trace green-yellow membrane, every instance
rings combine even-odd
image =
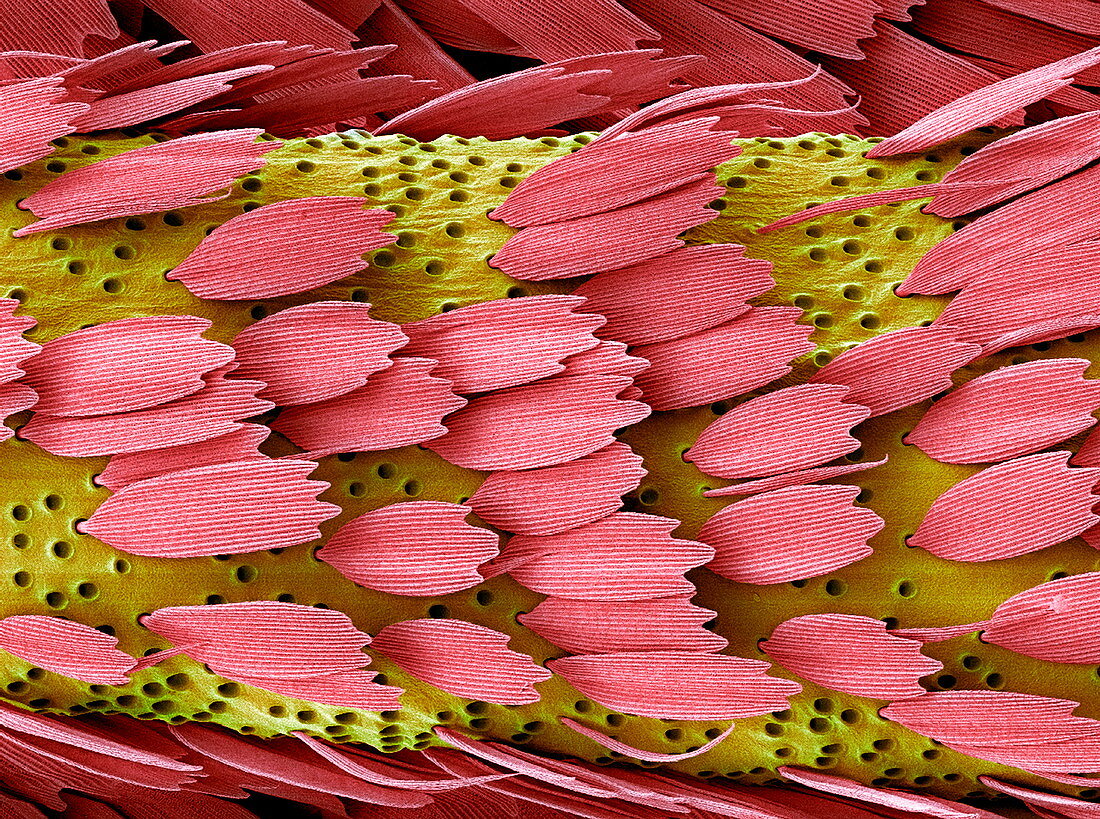
[[[316,139],[293,140],[271,153],[263,171],[240,179],[226,199],[172,212],[98,222],[16,240],[9,234],[34,219],[16,203],[63,172],[162,138],[135,134],[61,140],[54,155],[0,178],[0,211],[7,226],[0,241],[0,294],[18,297],[40,325],[27,336],[40,343],[92,323],[138,315],[195,314],[215,321],[208,337],[228,342],[244,325],[287,306],[325,299],[370,301],[376,317],[402,323],[484,300],[570,290],[573,284],[517,282],[486,263],[514,231],[486,217],[526,175],[588,142],[591,135],[497,142],[446,137],[430,143],[349,132]],[[0,584],[0,614],[57,614],[116,634],[122,649],[137,656],[166,646],[136,622],[141,614],[166,606],[253,600],[282,600],[341,609],[366,633],[403,619],[452,616],[514,635],[510,646],[541,662],[564,653],[515,621],[542,598],[504,576],[462,592],[431,599],[396,597],[359,588],[313,556],[323,539],[358,514],[410,498],[459,502],[474,493],[485,473],[458,468],[420,447],[324,458],[314,476],[332,484],[320,498],[343,507],[316,543],[231,557],[160,559],[127,555],[75,530],[109,494],[92,482],[106,458],[59,458],[15,438],[0,447]],[[781,216],[836,197],[936,181],[994,136],[975,133],[917,158],[866,160],[867,140],[814,133],[795,139],[739,141],[745,151],[717,171],[728,192],[712,204],[720,216],[685,235],[689,243],[736,242],[774,264],[777,286],[757,303],[802,307],[817,345],[780,384],[798,382],[844,350],[877,334],[934,320],[945,298],[897,298],[892,291],[928,249],[963,225],[920,213],[921,201],[833,215],[760,236],[754,230]],[[370,654],[386,682],[405,688],[402,710],[380,714],[296,700],[221,678],[183,655],[136,673],[127,686],[88,685],[2,655],[0,673],[5,698],[31,707],[64,713],[117,712],[148,719],[212,721],[243,733],[270,736],[300,729],[331,740],[362,742],[385,751],[436,744],[431,728],[442,723],[476,735],[609,764],[617,757],[558,724],[567,715],[642,748],[676,753],[699,746],[726,727],[723,723],[661,720],[611,712],[556,678],[539,685],[541,701],[525,707],[467,701],[418,683],[375,652]],[[890,458],[888,465],[841,479],[861,486],[859,501],[886,519],[871,557],[827,576],[772,586],[739,585],[701,569],[692,573],[700,604],[719,612],[711,627],[730,640],[730,654],[762,658],[757,644],[781,621],[801,614],[838,611],[892,619],[905,626],[943,625],[984,619],[1006,597],[1059,575],[1095,570],[1100,558],[1079,540],[1007,561],[976,564],[947,562],[904,543],[936,496],[977,468],[940,464],[901,442],[926,405],[867,421],[856,430],[864,446],[852,459]],[[757,784],[774,779],[777,765],[805,765],[878,785],[914,787],[955,798],[984,791],[975,778],[981,772],[1039,785],[1041,779],[959,754],[877,716],[882,702],[841,694],[803,681],[804,689],[785,711],[739,722],[735,734],[711,752],[670,767],[690,773]],[[213,228],[245,210],[282,199],[318,195],[358,195],[395,213],[396,244],[372,253],[362,272],[304,295],[248,303],[202,301],[165,277]],[[736,498],[704,499],[702,491],[718,484],[680,457],[703,428],[736,401],[655,415],[622,435],[644,457],[649,476],[627,499],[627,507],[681,519],[678,536],[693,537],[707,517]],[[1082,715],[1100,717],[1097,668],[1050,664],[1016,655],[969,636],[926,647],[946,668],[924,682],[931,688],[1005,689],[1080,700]],[[1050,356],[1097,356],[1097,338],[1091,335],[1000,353],[959,373],[959,381],[1005,363]],[[266,446],[274,456],[294,449],[275,435]]]

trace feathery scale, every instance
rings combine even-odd
[[[225,342],[263,313],[322,299],[370,300],[376,317],[397,322],[427,317],[446,305],[568,289],[560,284],[516,283],[482,263],[512,232],[482,217],[486,208],[503,200],[513,180],[580,143],[574,140],[490,142],[442,139],[426,148],[410,140],[351,134],[294,142],[270,154],[266,169],[238,182],[228,200],[173,212],[73,228],[13,247],[26,257],[25,312],[41,319],[40,342],[75,329],[84,319],[72,306],[144,314],[193,313],[215,320],[210,338]],[[16,499],[29,517],[4,519],[21,548],[10,549],[13,606],[117,627],[122,648],[136,655],[164,644],[128,627],[124,615],[171,605],[290,597],[351,613],[358,628],[372,634],[396,620],[450,616],[514,635],[510,646],[540,661],[563,653],[514,622],[514,613],[533,610],[541,598],[502,576],[471,590],[429,600],[392,602],[380,613],[330,567],[309,559],[309,546],[218,559],[194,558],[174,564],[194,581],[171,588],[149,583],[118,612],[116,602],[164,570],[162,561],[119,554],[72,530],[72,520],[88,517],[108,495],[89,480],[107,461],[56,459],[19,440],[4,444],[31,478],[25,495]],[[746,153],[719,169],[719,178],[729,189],[720,218],[689,233],[690,243],[737,242],[774,264],[777,287],[759,300],[763,305],[800,303],[818,348],[783,383],[794,382],[854,341],[933,318],[941,299],[893,299],[888,290],[929,247],[952,231],[949,223],[917,214],[919,203],[826,217],[804,226],[800,236],[755,236],[753,228],[847,188],[857,192],[914,184],[914,173],[939,175],[959,159],[958,146],[979,146],[984,138],[958,140],[929,159],[866,161],[858,155],[867,145],[852,138],[739,141]],[[263,735],[321,728],[390,750],[435,742],[428,732],[444,710],[461,730],[503,739],[526,733],[533,749],[577,748],[576,736],[556,721],[563,714],[589,725],[611,725],[619,739],[636,747],[677,752],[703,744],[727,726],[721,723],[681,723],[673,740],[666,724],[612,712],[587,700],[576,710],[577,694],[558,677],[540,684],[541,702],[513,708],[460,700],[421,685],[379,655],[370,666],[407,691],[402,713],[386,716],[295,700],[213,676],[184,656],[140,672],[130,688],[101,690],[50,674],[26,676],[30,665],[17,663],[15,699],[65,710],[74,706],[216,721]],[[389,228],[399,241],[375,253],[366,272],[304,295],[242,304],[203,303],[158,277],[196,245],[205,230],[240,212],[243,204],[306,195],[364,195],[401,211]],[[701,591],[692,603],[718,611],[715,631],[733,640],[729,653],[753,658],[756,641],[782,620],[815,609],[904,618],[914,624],[938,625],[936,603],[967,576],[965,567],[943,567],[918,550],[905,550],[914,579],[900,577],[896,563],[877,557],[803,585],[747,590],[702,571],[692,574]],[[928,741],[873,718],[875,703],[803,683],[806,689],[784,713],[741,720],[735,733],[754,742],[725,742],[704,756],[672,765],[682,771],[770,769],[782,761],[811,765],[826,743],[843,747],[825,755],[838,772],[859,778],[871,775],[858,753],[877,753],[873,768],[901,767],[900,786],[921,773],[904,767],[932,748]],[[359,514],[409,497],[455,503],[475,491],[482,477],[414,447],[396,451],[324,458],[313,478],[334,484],[319,499],[341,505],[342,514],[321,526],[325,538]],[[653,472],[629,501],[632,507],[679,517],[682,538],[731,499],[701,499],[697,489],[706,481],[678,456],[714,414],[705,408],[657,416],[626,433]],[[907,505],[890,486],[919,476],[929,500],[969,471],[933,463],[896,440],[919,411],[905,411],[861,426],[866,460],[890,454],[890,464],[845,479],[877,494],[867,503],[890,519]],[[24,180],[0,179],[0,191],[15,197],[49,179],[48,160],[76,166],[95,160],[74,145],[24,170]],[[945,750],[935,766],[960,774],[941,791],[962,796],[981,772],[1019,781],[995,765],[977,763]],[[1058,546],[1042,558],[1003,568],[997,597],[1034,586],[1034,568],[1075,552]],[[926,649],[962,681],[980,678],[937,645]],[[899,540],[900,527],[915,527],[911,512],[874,539],[874,547]],[[880,611],[882,591],[907,580],[910,584],[891,611]],[[149,140],[105,138],[95,142],[104,155]],[[264,448],[277,456],[293,450],[276,435]],[[55,277],[68,282],[73,292],[44,293]],[[1084,678],[1071,675],[1059,684],[1068,698]],[[982,617],[1001,600],[969,601]],[[767,772],[742,777],[743,782],[762,782]],[[998,649],[980,645],[981,654],[996,657]]]

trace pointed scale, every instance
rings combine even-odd
[[[729,83],[717,77],[710,78],[713,85],[686,89],[677,94],[655,102],[619,120],[601,132],[596,141],[611,139],[624,133],[637,131],[660,125],[713,116],[719,117],[722,130],[737,131],[740,119],[739,112],[746,107],[758,107],[767,101],[775,106],[786,106],[778,99],[784,95],[784,90],[813,84],[826,76],[820,67],[807,64],[808,73],[800,78],[782,81]],[[835,113],[826,111],[800,112],[794,114],[825,115]],[[785,107],[774,110],[789,111]],[[821,104],[823,100],[813,100]],[[797,98],[791,97],[789,103]],[[839,97],[835,102],[841,104]]]
[[[185,557],[243,553],[297,545],[320,537],[319,524],[339,513],[339,507],[315,499],[329,484],[307,479],[316,466],[316,462],[284,459],[217,464],[189,469],[132,483],[108,498],[81,527],[81,531],[127,553],[163,557]]]
[[[772,288],[771,264],[763,260],[745,258],[742,245],[716,244],[681,248],[637,265],[598,274],[575,289],[573,294],[587,298],[585,309],[607,317],[607,322],[600,331],[600,336],[632,345],[647,344],[685,337],[728,322],[749,309],[746,301]],[[639,281],[645,283],[644,289],[638,290]]]
[[[199,391],[167,403],[139,410],[89,417],[64,417],[36,413],[22,431],[23,436],[49,452],[60,455],[81,457],[86,456],[126,454],[194,444],[235,432],[242,428],[241,419],[260,414],[272,408],[272,403],[257,398],[255,394],[262,386],[259,382],[224,377],[236,365],[230,364],[204,376],[205,386]]]
[[[789,698],[802,690],[798,683],[765,675],[770,666],[766,662],[727,655],[675,651],[573,656],[550,660],[545,664],[585,696],[615,711],[659,718],[699,720],[741,719],[789,708]]]
[[[510,387],[560,373],[564,369],[562,362],[571,355],[595,346],[599,340],[592,334],[605,322],[585,308],[583,299],[577,296],[550,294],[494,300],[452,310],[401,326],[411,341],[400,354],[434,359],[439,362],[434,376],[451,380],[455,393],[468,394]]]
[[[1035,276],[1034,265],[1047,273],[1051,260],[1040,261],[1037,256],[1092,237],[1100,227],[1100,204],[1091,195],[1100,179],[1100,167],[1090,167],[992,210],[943,240],[922,256],[910,274],[895,290],[897,295],[906,296],[916,293],[931,295],[949,293],[975,282],[999,277],[1025,301],[1032,298],[1026,281]],[[940,321],[949,326],[964,327],[952,314],[941,315]],[[1048,218],[1056,211],[1058,219]]]
[[[1007,180],[1014,179],[1018,181],[987,193],[980,189],[938,195],[923,211],[949,218],[980,210],[1049,183],[1081,168],[1100,157],[1100,111],[1088,111],[1082,114],[1056,119],[1033,126],[1001,138],[966,157],[944,177],[944,182]]]
[[[431,596],[447,594],[476,586],[484,581],[476,567],[499,554],[499,538],[494,532],[464,522],[471,510],[465,506],[437,501],[410,501],[382,507],[353,519],[331,536],[316,554],[317,558],[331,565],[344,576],[358,585],[378,591],[405,596]]]
[[[872,418],[920,402],[952,387],[951,373],[977,357],[983,351],[978,345],[958,340],[958,331],[948,327],[911,327],[885,333],[863,342],[842,353],[810,377],[810,382],[840,384],[851,388],[845,400],[870,408]]]
[[[1100,663],[1100,610],[1096,603],[1100,596],[1100,573],[1089,572],[1046,582],[1013,596],[997,607],[982,635],[983,640],[1022,654],[1051,662],[1086,664]]]
[[[1004,367],[982,375],[953,390],[929,408],[906,438],[906,442],[915,445],[932,458],[945,463],[977,463],[1001,461],[1047,448],[1093,426],[1097,422],[1092,413],[1100,408],[1100,382],[1082,377],[1092,363],[1086,359],[1062,358],[1035,361]]]
[[[1069,540],[1100,520],[1091,510],[1098,499],[1092,492],[1100,475],[1100,468],[1068,468],[1069,452],[1050,452],[1025,457],[988,467],[956,484],[936,499],[908,543],[945,559],[967,561],[999,560],[1029,553]]]
[[[193,723],[170,726],[169,732],[175,740],[203,758],[210,758],[230,768],[258,778],[262,782],[272,780],[301,789],[372,804],[403,808],[416,808],[429,804],[431,797],[413,791],[384,788],[347,774],[330,765],[303,758],[301,753],[291,755],[267,742],[256,741],[214,727]],[[341,809],[346,808],[341,802],[334,800]]]
[[[294,405],[326,400],[363,386],[371,375],[392,365],[389,355],[406,343],[407,338],[398,325],[370,318],[368,303],[323,301],[291,307],[273,314],[243,329],[232,342],[238,366],[233,376],[261,381],[266,385],[257,395],[280,406]]]
[[[840,485],[799,485],[756,494],[723,508],[707,521],[700,530],[698,538],[715,549],[715,557],[707,566],[715,573],[738,582],[762,585],[800,580],[829,573],[869,556],[873,552],[868,542],[885,524],[873,510],[853,505],[860,487]]]
[[[539,169],[522,181],[489,216],[517,228],[563,222],[618,209],[658,195],[681,186],[739,154],[740,148],[731,144],[731,133],[712,129],[718,120],[712,117],[656,127],[606,140],[598,140]]]
[[[233,357],[233,348],[201,337],[213,324],[208,319],[191,316],[162,315],[120,319],[81,329],[47,342],[38,353],[21,364],[26,373],[22,381],[36,390],[39,396],[37,411],[58,416],[91,416],[142,409],[166,403],[196,392],[205,386],[202,376],[230,362]]]
[[[8,298],[0,298],[0,384],[5,384],[20,378],[26,373],[21,367],[22,362],[40,352],[40,346],[24,338],[23,334],[37,324],[36,320],[30,316],[14,314],[20,306],[19,300]]]
[[[53,152],[52,141],[73,132],[76,128],[73,122],[88,110],[88,104],[81,102],[69,101],[61,79],[56,77],[41,77],[0,87],[0,109],[4,110],[9,123],[0,137],[0,172],[5,172],[29,163]]]
[[[735,725],[731,725],[716,737],[693,750],[681,753],[656,752],[636,748],[611,737],[597,730],[587,727],[567,717],[559,719],[562,724],[579,734],[594,741],[600,746],[628,757],[651,762],[677,762],[691,759],[706,753],[721,743],[733,732]]]
[[[1060,794],[1041,791],[1002,781],[992,777],[983,775],[978,777],[979,782],[989,788],[1020,800],[1041,817],[1050,817],[1050,819],[1097,819],[1100,815],[1100,804]],[[1038,812],[1048,808],[1049,812]]]
[[[920,677],[943,670],[943,663],[921,654],[921,642],[891,635],[883,621],[868,617],[840,614],[812,614],[792,618],[778,625],[760,647],[775,662],[795,674],[832,690],[875,699],[896,700],[919,696],[927,691],[919,684]]]
[[[564,367],[563,375],[615,375],[633,378],[649,367],[649,362],[642,358],[627,354],[627,345],[617,341],[600,340],[596,345],[584,351],[571,355],[562,362]],[[632,385],[619,392],[619,397],[628,400],[637,400],[641,392]]]
[[[990,124],[1003,116],[1016,111],[1070,85],[1074,79],[1074,74],[1100,64],[1100,47],[999,81],[965,95],[932,112],[898,133],[873,146],[867,155],[874,158],[918,151],[948,140],[975,128]]]
[[[983,344],[983,353],[990,354],[998,349],[1061,337],[1094,328],[1096,314],[1100,312],[1100,293],[1096,290],[1100,277],[1100,245],[1090,241],[1067,245],[1057,241],[1052,245],[1035,247],[1024,257],[1011,250],[1002,254],[1005,267],[996,270],[986,269],[975,278],[965,282],[961,293],[955,296],[932,325],[954,326],[962,338]]]
[[[32,408],[37,400],[37,395],[31,388],[19,383],[0,384],[0,443],[14,436],[14,431],[2,423],[7,417],[23,411]]]
[[[696,464],[705,474],[726,478],[760,477],[818,466],[857,449],[860,442],[850,434],[851,428],[868,417],[870,409],[847,401],[848,386],[826,384],[802,384],[783,388],[745,402],[715,420],[698,437],[683,459]]]
[[[713,173],[700,174],[681,185],[626,207],[564,222],[525,228],[513,236],[489,261],[492,266],[517,279],[534,281],[567,278],[635,265],[684,246],[678,236],[685,231],[717,218],[717,212],[706,206],[725,192],[725,188],[715,184]]]
[[[315,676],[362,669],[371,659],[361,649],[371,643],[371,636],[356,629],[348,616],[339,611],[283,602],[260,601],[254,602],[166,607],[142,618],[142,625],[199,661],[225,673],[309,680]]]
[[[273,202],[233,217],[210,233],[167,277],[182,282],[193,294],[206,299],[258,299],[303,292],[335,281],[365,268],[364,254],[390,244],[396,237],[380,230],[394,218],[387,210],[363,208],[369,200],[359,197],[319,196]]]
[[[284,410],[270,426],[299,446],[318,455],[352,451],[375,451],[422,443],[435,439],[448,431],[442,422],[445,417],[466,405],[466,400],[455,395],[448,380],[431,375],[437,363],[433,360],[418,358],[397,358],[391,366],[369,377],[365,386],[322,402],[300,405]]]
[[[948,801],[932,795],[913,793],[895,789],[869,786],[856,780],[810,769],[781,765],[776,772],[786,778],[811,789],[876,806],[939,819],[997,819],[996,815],[966,804]]]
[[[204,440],[193,443],[112,456],[106,468],[96,478],[96,483],[115,492],[132,483],[154,477],[206,465],[252,460],[266,460],[267,456],[260,453],[258,447],[270,434],[270,428],[258,424],[242,423],[237,430]]]
[[[129,681],[129,673],[137,663],[134,658],[117,649],[118,640],[114,637],[82,624],[59,617],[36,615],[14,615],[0,620],[0,648],[34,665],[84,682],[114,685],[126,685]]]
[[[594,522],[554,535],[517,535],[510,540],[500,558],[487,567],[495,573],[508,572],[520,583],[542,594],[578,600],[603,601],[632,601],[694,592],[694,585],[683,577],[684,573],[709,561],[714,555],[713,548],[698,542],[672,538],[670,533],[680,522],[669,518],[630,512],[617,512]]]
[[[533,686],[550,678],[550,672],[535,663],[531,657],[508,649],[509,635],[485,627],[454,619],[421,619],[400,622],[385,626],[375,637],[371,646],[418,680],[460,697],[502,704],[520,705],[538,701],[539,695]]]
[[[136,125],[163,117],[191,107],[224,93],[231,88],[234,81],[268,71],[272,67],[264,65],[255,65],[231,70],[182,79],[173,82],[100,98],[92,102],[90,110],[76,118],[73,123],[76,130],[83,132],[120,128]]]
[[[803,311],[796,307],[779,306],[775,307],[754,307],[728,322],[685,337],[635,347],[633,352],[650,362],[650,366],[635,379],[646,403],[660,411],[699,406],[744,394],[774,381],[791,372],[790,362],[816,348],[807,338],[815,327],[797,322]]]
[[[715,612],[691,604],[689,595],[632,601],[595,601],[548,597],[543,600],[531,611],[517,616],[518,621],[545,639],[570,653],[581,654],[676,650],[708,652],[721,650],[729,643],[725,638],[705,628],[704,624],[716,617]]]
[[[432,97],[437,88],[432,80],[416,80],[408,75],[386,75],[382,76],[354,77],[336,82],[309,83],[295,89],[293,93],[264,95],[265,99],[240,109],[234,108],[188,113],[167,122],[160,127],[171,134],[197,130],[221,130],[259,124],[268,133],[290,138],[330,132],[334,124],[358,120],[375,121],[379,112],[406,109]]]
[[[560,465],[527,470],[505,470],[490,474],[466,503],[484,520],[494,526],[516,534],[551,535],[595,521],[622,507],[622,496],[637,487],[646,473],[641,457],[633,453],[627,443],[615,442],[595,452]]]
[[[1071,715],[1080,704],[1073,701],[1007,691],[985,690],[931,691],[915,698],[892,703],[881,710],[881,715],[914,731],[948,745],[1024,746],[1097,737],[1100,733],[1100,721]]]
[[[469,404],[446,419],[447,434],[431,441],[428,447],[455,465],[475,469],[494,470],[527,469],[561,464],[587,455],[613,443],[615,430],[634,424],[649,414],[649,407],[642,403],[617,399],[618,394],[631,384],[631,378],[605,375],[564,375],[475,397]]]
[[[839,477],[883,465],[888,462],[886,457],[878,461],[853,463],[813,468],[760,479],[747,481],[704,491],[703,495],[707,498],[757,494],[791,486],[800,486]]]
[[[62,174],[22,201],[19,205],[41,220],[17,230],[13,235],[19,237],[43,231],[116,217],[138,215],[194,205],[220,198],[207,195],[227,188],[241,175],[257,170],[265,164],[264,155],[282,145],[277,141],[256,141],[262,129],[253,128],[200,134],[141,147]]]
[[[611,99],[591,89],[595,81],[611,72],[594,70],[573,72],[564,67],[552,65],[538,66],[475,83],[433,98],[416,107],[404,111],[374,130],[374,134],[403,134],[426,141],[448,134],[467,138],[484,137],[495,140],[506,139],[542,130],[561,122],[591,114],[606,107]],[[514,101],[518,98],[525,99],[525,105],[517,108]]]

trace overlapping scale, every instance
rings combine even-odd
[[[259,424],[242,423],[238,429],[215,437],[193,443],[116,455],[112,456],[106,468],[96,478],[96,482],[114,492],[132,483],[161,475],[201,466],[250,460],[265,460],[267,456],[262,454],[258,447],[270,434],[270,428]]]
[[[880,711],[881,715],[910,729],[948,745],[1028,746],[1098,737],[1100,733],[1100,722],[1071,714],[1080,704],[1073,701],[1007,691],[985,690],[932,691],[915,698],[891,703]]]
[[[1004,278],[1006,284],[1029,299],[1034,299],[1034,288],[1029,286],[1035,265],[1048,274],[1051,260],[1039,261],[1038,255],[1062,250],[1061,245],[1071,245],[1075,251],[1090,249],[1089,243],[1075,244],[1093,236],[1100,226],[1100,206],[1089,195],[1100,178],[1100,168],[1090,167],[1019,198],[983,215],[936,245],[923,255],[910,274],[894,291],[901,297],[919,293],[927,295],[948,293],[1009,270],[1012,274]],[[949,326],[963,328],[950,306],[938,320]],[[1057,207],[1058,219],[1052,221],[1044,215]],[[1015,329],[1020,325],[1014,324],[1005,329]]]
[[[527,470],[508,470],[491,473],[466,503],[483,519],[494,526],[516,534],[549,535],[595,521],[619,509],[622,504],[622,496],[637,487],[646,473],[641,457],[633,453],[628,444],[616,442],[588,455],[559,465]]]
[[[649,367],[649,361],[629,354],[627,345],[617,341],[600,340],[595,346],[570,356],[562,362],[564,367],[563,375],[580,375],[599,374],[623,376],[633,378]],[[641,391],[631,384],[618,394],[621,399],[638,400]]]
[[[129,681],[129,673],[136,664],[134,658],[117,649],[118,639],[81,623],[57,617],[38,615],[11,615],[0,620],[0,649],[40,667],[84,682],[125,686]]]
[[[784,472],[792,472],[820,465],[855,450],[860,442],[850,434],[851,428],[868,417],[870,409],[847,401],[848,386],[827,384],[802,384],[783,388],[747,401],[712,422],[683,457],[707,474],[725,478],[761,477]]]
[[[862,616],[829,613],[804,615],[787,620],[776,627],[760,647],[775,662],[797,675],[830,689],[860,696],[894,701],[919,696],[927,691],[918,683],[921,677],[941,671],[944,664],[921,653],[921,642],[892,635],[882,620]]]
[[[1100,475],[1100,468],[1072,468],[1068,466],[1069,452],[1050,452],[1025,457],[988,467],[953,486],[935,500],[916,531],[907,541],[910,546],[922,548],[946,560],[981,561],[1004,559],[1039,550],[1065,541],[1081,533],[1100,520],[1091,510],[1098,498],[1092,493]]]
[[[2,421],[11,415],[32,408],[37,400],[37,395],[31,388],[19,383],[0,384],[0,442],[10,439],[14,433],[11,428],[3,425]]]
[[[74,122],[89,109],[86,103],[69,100],[59,77],[43,77],[0,86],[0,106],[11,120],[0,137],[0,172],[11,170],[47,155],[54,150],[50,142],[75,130]]]
[[[465,520],[470,511],[469,507],[437,501],[410,501],[382,507],[358,517],[341,527],[317,553],[317,557],[357,584],[378,591],[407,596],[430,596],[447,594],[477,585],[483,580],[476,567],[499,554],[499,537],[490,530],[467,524]]]
[[[650,366],[635,379],[645,401],[656,410],[670,410],[702,405],[744,394],[780,378],[791,371],[790,361],[816,348],[807,338],[814,329],[812,325],[796,323],[802,312],[799,307],[754,307],[728,322],[685,337],[636,347],[633,351],[650,362]]]
[[[574,294],[588,299],[585,308],[608,318],[600,332],[600,336],[632,345],[656,343],[689,336],[730,321],[749,309],[747,301],[774,286],[770,263],[762,260],[745,258],[742,245],[716,244],[681,248],[634,266],[599,273],[573,290]],[[636,288],[639,282],[645,282],[644,290]]]
[[[134,453],[195,444],[238,431],[243,427],[240,420],[271,410],[273,404],[255,397],[262,386],[260,382],[225,377],[235,365],[231,363],[204,376],[205,387],[182,398],[140,410],[88,417],[64,417],[38,412],[22,430],[23,436],[51,453],[75,457]]]
[[[842,485],[796,485],[756,494],[725,507],[709,519],[699,531],[698,539],[714,548],[716,557],[707,565],[713,572],[735,581],[760,585],[800,580],[829,573],[869,556],[873,552],[867,541],[883,527],[884,521],[872,510],[852,505],[861,488]]]
[[[26,374],[21,380],[39,394],[37,411],[57,416],[90,416],[144,409],[195,393],[205,386],[204,375],[229,363],[233,358],[233,348],[201,337],[213,324],[210,320],[193,316],[161,315],[120,319],[81,329],[47,342],[37,354],[25,360],[21,365]]]
[[[1091,362],[1087,359],[1062,358],[1034,361],[998,369],[980,376],[949,393],[925,412],[906,440],[937,460],[948,463],[975,463],[1001,461],[1040,450],[1064,440],[1093,426],[1097,422],[1092,414],[1100,405],[1100,383],[1083,377]]]
[[[981,346],[959,340],[959,332],[951,327],[908,327],[882,334],[859,344],[833,359],[810,378],[810,383],[842,384],[851,388],[845,400],[870,408],[872,416],[881,415],[920,402],[952,387],[951,374],[960,367],[977,357],[982,351]]]
[[[623,601],[640,600],[695,592],[693,584],[683,577],[685,572],[714,558],[714,549],[699,542],[672,538],[670,532],[680,524],[676,519],[629,512],[616,512],[594,522],[552,535],[517,535],[510,540],[499,559],[488,565],[494,573],[507,572],[524,585],[543,594],[577,600],[602,601]]]
[[[397,358],[391,366],[371,376],[362,387],[324,401],[287,408],[270,426],[304,449],[318,455],[340,452],[382,450],[426,442],[445,434],[448,428],[442,424],[444,417],[466,405],[466,400],[455,395],[448,380],[434,376],[435,360],[420,358]]]
[[[663,651],[571,656],[547,661],[546,665],[588,698],[616,711],[659,718],[711,720],[746,718],[788,708],[788,698],[802,690],[797,682],[767,676],[768,663],[729,655],[692,652]]]
[[[153,120],[200,103],[222,94],[230,89],[234,81],[271,70],[269,66],[257,65],[181,79],[172,82],[103,97],[92,102],[90,110],[76,118],[73,122],[75,129],[85,132],[126,127]]]
[[[540,695],[533,686],[550,678],[550,672],[535,663],[531,657],[508,649],[509,635],[461,620],[445,619],[422,619],[395,623],[380,629],[371,646],[418,680],[461,697],[503,704],[521,705],[538,701]]]
[[[639,202],[619,209],[557,223],[526,228],[514,235],[489,261],[492,266],[517,279],[535,281],[568,278],[635,265],[684,246],[678,236],[685,231],[716,218],[717,213],[706,205],[723,194],[725,189],[715,184],[713,174],[703,173],[689,180],[680,186]],[[601,236],[600,244],[594,245],[588,240],[593,236]]]
[[[529,469],[557,465],[588,455],[613,443],[615,430],[635,423],[650,414],[649,406],[638,402],[618,399],[619,392],[631,385],[631,378],[608,375],[563,375],[528,384],[492,392],[472,399],[469,404],[446,418],[447,434],[430,441],[429,448],[456,465],[474,469],[495,470]]]
[[[858,0],[851,2],[836,0],[820,3],[809,0],[796,0],[792,3],[749,5],[730,0],[709,0],[709,5],[728,14],[745,25],[783,41],[796,44],[810,51],[858,60],[864,57],[860,42],[875,35],[872,24],[882,10],[881,4],[875,0]]]
[[[334,610],[274,601],[168,607],[142,617],[142,625],[170,642],[176,648],[226,674],[301,680],[364,668],[371,660],[361,649],[371,643],[371,636],[356,629],[347,614]]]
[[[1083,167],[1100,156],[1100,112],[1088,111],[1081,114],[1051,120],[1003,137],[964,159],[943,178],[945,182],[1002,180],[1015,180],[988,193],[980,189],[938,195],[924,210],[948,218],[980,210],[1025,192],[1033,190]]]
[[[371,318],[367,303],[322,301],[288,308],[258,321],[238,333],[233,342],[237,366],[233,376],[260,381],[266,385],[257,394],[281,407],[326,400],[363,386],[371,375],[392,365],[389,355],[407,342],[407,338],[398,325]]]
[[[1070,85],[1075,74],[1100,63],[1100,49],[1091,49],[1080,54],[1004,79],[955,99],[894,135],[873,146],[867,156],[872,158],[922,150],[976,128],[993,122]]]
[[[210,195],[229,186],[240,176],[263,167],[266,154],[281,146],[279,141],[256,141],[262,129],[253,128],[198,134],[142,147],[69,171],[53,180],[20,203],[40,220],[14,231],[17,237],[48,230],[116,217],[137,215],[200,204],[217,198]]]
[[[517,228],[568,221],[622,208],[665,193],[695,180],[701,174],[740,154],[740,148],[731,144],[730,132],[712,130],[719,120],[712,117],[650,128],[611,139],[599,140],[536,171],[521,182],[508,196],[504,203],[490,213],[490,217]],[[675,144],[677,150],[668,152],[667,147]]]
[[[715,612],[690,604],[690,594],[678,596],[628,601],[597,601],[550,597],[543,600],[532,610],[516,617],[522,624],[550,642],[571,653],[586,654],[671,650],[694,651],[719,651],[729,643],[725,638],[705,628],[704,624],[715,618]]]
[[[365,267],[364,254],[390,244],[396,237],[380,230],[394,218],[390,211],[364,208],[368,200],[360,197],[319,196],[285,200],[264,205],[233,217],[210,233],[167,277],[179,281],[199,298],[229,300],[264,298],[302,292],[327,284],[357,272]]]
[[[329,484],[307,479],[316,466],[315,461],[285,460],[253,460],[197,467],[132,483],[105,500],[80,529],[124,552],[161,557],[185,557],[249,552],[297,545],[320,537],[319,524],[339,513],[339,507],[315,499]]]
[[[401,354],[434,359],[439,362],[433,374],[452,381],[454,391],[461,394],[475,393],[510,387],[561,373],[565,367],[561,363],[570,356],[596,346],[598,339],[592,334],[604,323],[600,316],[585,312],[584,299],[574,295],[543,295],[489,301],[453,310],[402,326],[410,341]]]
[[[14,314],[20,306],[19,300],[8,298],[0,298],[0,385],[18,379],[24,375],[24,371],[21,367],[22,362],[38,353],[41,347],[23,337],[25,332],[35,326],[36,320],[30,316]]]
[[[981,635],[984,640],[1022,654],[1053,662],[1091,664],[1100,662],[1100,641],[1096,638],[1100,630],[1100,607],[1095,603],[1100,595],[1100,573],[1089,572],[1046,582],[1013,596],[997,607]]]

